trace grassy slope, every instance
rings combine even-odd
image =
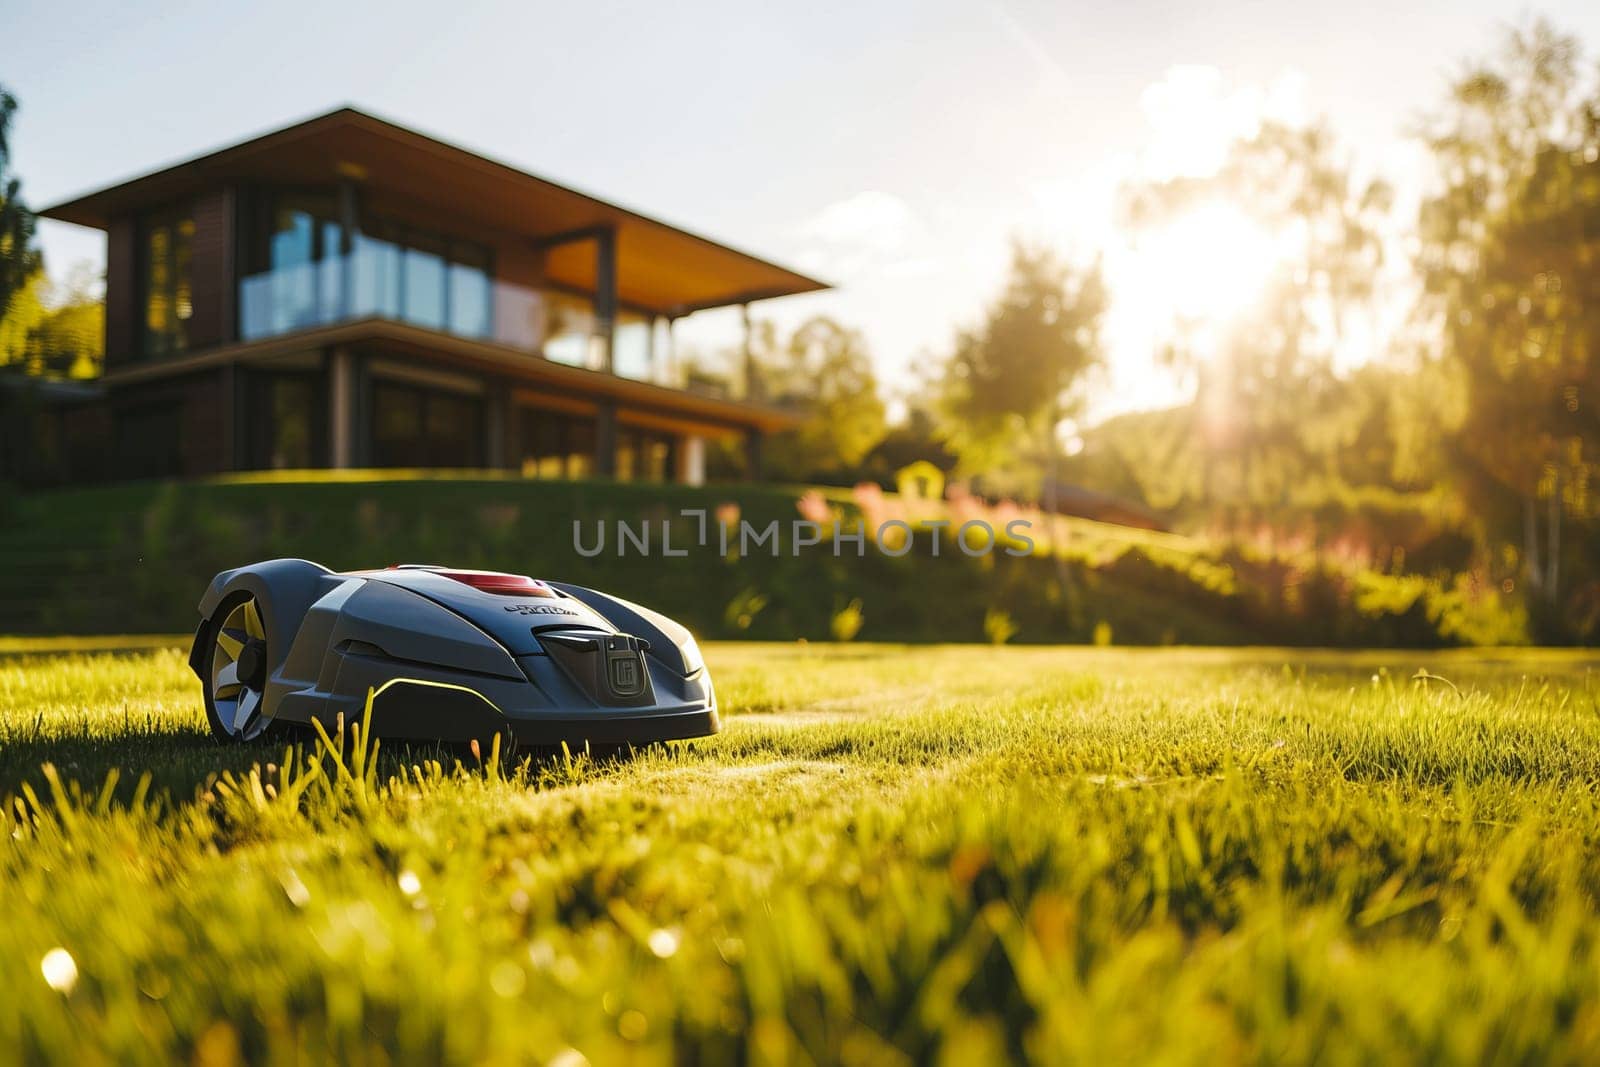
[[[863,557],[825,552],[724,558],[714,547],[668,559],[659,555],[661,522],[674,519],[673,542],[680,550],[697,538],[698,524],[679,512],[729,505],[755,528],[798,520],[798,489],[768,486],[667,487],[466,476],[404,478],[401,472],[347,472],[314,478],[303,472],[282,480],[248,477],[193,483],[143,483],[0,498],[0,633],[172,632],[194,626],[193,605],[213,573],[252,560],[297,555],[343,570],[408,560],[502,569],[595,585],[670,611],[704,637],[828,638],[836,612],[858,601],[865,617],[861,640],[982,641],[991,612],[1010,620],[1019,642],[1086,642],[1108,631],[1118,644],[1280,644],[1366,646],[1522,643],[1526,624],[1492,592],[1464,592],[1437,578],[1337,571],[1312,559],[1260,559],[1191,539],[1078,520],[1061,520],[1063,558],[966,558],[946,541],[941,557],[931,558],[926,531],[910,554],[893,559],[869,547]],[[582,521],[589,545],[597,522],[605,522],[614,549],[616,522],[651,522],[657,553],[580,557],[573,545],[573,521]],[[831,502],[852,529],[859,517],[849,493],[834,490]]]
[[[1599,853],[1600,685],[1594,658],[1554,654],[1337,654],[715,645],[707,649],[731,718],[721,737],[619,765],[525,766],[508,776],[430,766],[434,753],[383,753],[365,776],[250,768],[286,758],[270,747],[224,750],[204,739],[193,683],[175,650],[0,657],[0,793],[34,792],[0,817],[0,1048],[65,1061],[184,1059],[513,1062],[583,1053],[591,1062],[682,1057],[848,1061],[1161,1058],[1170,1062],[1592,1060],[1600,1053]],[[61,946],[78,971],[69,994],[48,987],[40,961]],[[112,767],[124,772],[109,801],[95,798]],[[1419,665],[1455,683],[1408,681]]]

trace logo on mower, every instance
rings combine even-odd
[[[632,658],[626,659],[611,659],[611,681],[613,690],[620,695],[631,695],[639,691],[638,661]]]
[[[541,614],[546,615],[559,615],[578,616],[579,612],[560,606],[548,605],[511,604],[504,607],[507,612],[529,615]]]

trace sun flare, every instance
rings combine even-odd
[[[1120,354],[1110,376],[1117,409],[1140,409],[1180,402],[1190,387],[1188,374],[1172,375],[1163,354],[1176,349],[1190,368],[1212,361],[1226,346],[1229,333],[1238,328],[1261,303],[1274,276],[1293,260],[1297,235],[1267,227],[1240,204],[1214,198],[1196,204],[1162,224],[1122,234],[1107,252],[1103,264],[1113,300],[1104,324],[1108,345]]]
[[[1256,303],[1280,257],[1279,243],[1269,231],[1236,206],[1213,200],[1190,210],[1164,226],[1133,241],[1127,297],[1147,311],[1186,324],[1224,324]]]
[[[1118,406],[1133,409],[1179,402],[1188,388],[1164,368],[1163,353],[1176,348],[1189,365],[1214,360],[1226,344],[1228,335],[1260,304],[1274,275],[1292,258],[1295,235],[1270,229],[1239,204],[1216,198],[1198,203],[1162,224],[1126,234],[1107,253],[1103,266],[1113,295],[1105,326],[1108,343],[1121,354],[1112,376]]]

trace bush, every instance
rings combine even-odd
[[[969,557],[950,548],[933,558],[920,534],[909,553],[894,558],[867,541],[859,555],[850,541],[836,557],[825,544],[793,554],[787,525],[824,507],[850,530],[863,514],[849,493],[743,485],[699,488],[493,478],[362,477],[345,473],[301,482],[247,478],[191,483],[144,483],[16,496],[0,519],[0,631],[24,633],[177,632],[193,628],[195,602],[214,573],[250,561],[286,555],[314,559],[338,570],[404,562],[438,562],[513,571],[596,586],[667,611],[706,638],[1091,643],[1102,623],[1120,644],[1433,645],[1526,642],[1527,618],[1514,603],[1461,580],[1340,570],[1311,558],[1280,558],[1176,536],[1078,520],[1065,524],[1054,555]],[[648,522],[653,553],[617,552],[617,521]],[[760,530],[776,520],[784,530],[782,550],[738,544],[740,519]],[[608,550],[587,559],[574,547],[574,522],[581,523],[585,546],[604,528]],[[703,509],[708,546],[697,547],[702,524],[684,509]],[[661,555],[663,531],[686,556]],[[717,543],[717,524],[732,527],[726,554]]]

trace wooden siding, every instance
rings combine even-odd
[[[192,206],[195,229],[191,247],[191,295],[193,310],[188,326],[188,347],[192,350],[201,350],[234,340],[235,283],[233,266],[235,219],[234,195],[230,188],[223,188],[199,197]]]
[[[105,362],[109,369],[134,359],[139,338],[140,312],[138,296],[137,227],[134,218],[125,216],[111,221],[108,231],[105,295]]]

